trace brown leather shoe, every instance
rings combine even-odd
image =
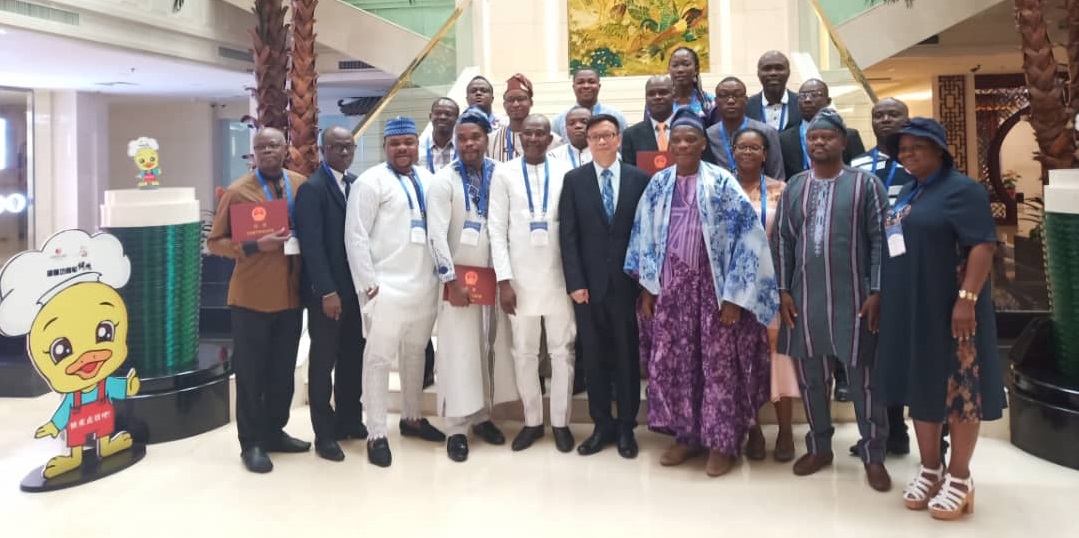
[[[666,450],[661,457],[660,462],[662,466],[674,466],[682,464],[688,459],[704,454],[704,449],[698,446],[692,447],[679,444],[675,444]]]
[[[881,492],[886,492],[890,490],[892,486],[892,482],[889,474],[883,463],[867,463],[865,466],[868,484],[875,490]]]
[[[736,459],[732,456],[715,451],[711,451],[708,458],[705,469],[706,473],[709,477],[718,477],[728,473],[733,467]]]
[[[751,428],[748,435],[748,439],[746,444],[745,455],[749,460],[759,461],[766,459],[766,443],[762,432],[759,426]]]
[[[797,460],[793,466],[793,471],[796,476],[807,476],[815,473],[832,464],[834,456],[832,453],[822,454],[807,453]]]

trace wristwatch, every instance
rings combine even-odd
[[[976,303],[978,299],[978,295],[974,293],[961,289],[958,293],[959,299],[964,299],[969,300]]]

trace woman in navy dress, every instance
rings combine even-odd
[[[974,489],[969,468],[982,420],[999,420],[1005,405],[1001,366],[998,359],[994,313],[988,277],[996,244],[996,231],[986,191],[980,184],[956,170],[947,146],[945,129],[937,122],[927,118],[915,118],[889,139],[889,150],[918,181],[905,186],[886,219],[888,246],[883,271],[878,366],[875,380],[886,405],[908,405],[920,449],[921,468],[902,494],[907,507],[914,510],[929,509],[933,518],[954,519],[973,511]],[[941,454],[940,435],[945,421],[950,427],[952,454],[946,467]]]

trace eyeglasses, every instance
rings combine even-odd
[[[595,133],[587,135],[587,139],[592,142],[609,142],[614,140],[618,135],[619,133],[607,132],[605,133]]]
[[[738,151],[754,153],[759,153],[763,151],[764,147],[760,145],[750,144],[739,144],[735,146],[735,150]]]

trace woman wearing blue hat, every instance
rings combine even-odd
[[[935,519],[955,519],[974,510],[974,488],[969,468],[982,420],[999,420],[1005,405],[1001,367],[997,356],[995,320],[988,277],[996,244],[996,230],[985,188],[955,169],[943,126],[930,118],[914,118],[889,139],[889,150],[918,181],[905,185],[886,220],[887,252],[883,268],[880,332],[877,382],[886,405],[908,405],[920,449],[921,468],[903,492],[904,503],[911,510],[928,510]],[[946,465],[941,454],[940,436],[943,423],[948,422],[953,450],[950,460]]]

